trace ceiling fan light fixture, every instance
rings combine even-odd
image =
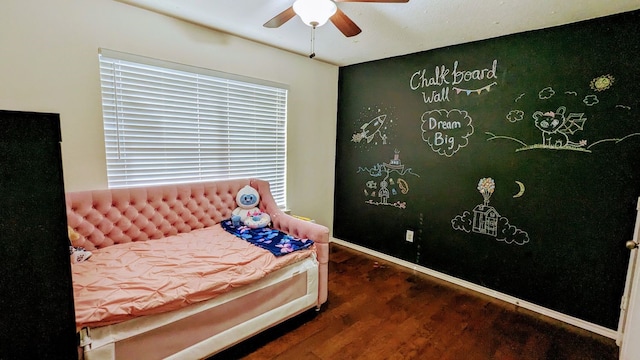
[[[307,25],[315,28],[316,27],[321,26],[327,22],[329,18],[335,14],[337,10],[336,4],[330,0],[296,0],[293,5],[293,10],[301,19]]]

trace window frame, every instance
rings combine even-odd
[[[258,178],[269,181],[274,198],[280,208],[286,208],[287,120],[288,86],[278,83],[104,49],[100,49],[99,58],[104,137],[109,188],[157,185],[248,178]]]

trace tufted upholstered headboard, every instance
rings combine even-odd
[[[230,218],[233,210],[237,207],[235,196],[240,189],[250,183],[250,179],[243,179],[172,185],[168,185],[74,192],[66,193],[66,202],[68,225],[81,235],[81,239],[74,244],[92,250],[120,243],[156,239],[214,225],[225,219]]]

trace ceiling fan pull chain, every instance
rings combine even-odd
[[[316,26],[312,26],[311,29],[311,51],[309,57],[309,58],[313,59],[315,56],[315,34]]]

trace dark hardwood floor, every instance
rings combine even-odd
[[[211,360],[230,359],[441,359],[483,360],[487,359],[506,360],[534,359],[603,360],[619,358],[615,341],[531,312],[515,306],[352,250],[332,243],[329,269],[329,299],[320,312],[310,311],[262,333],[211,358]]]

